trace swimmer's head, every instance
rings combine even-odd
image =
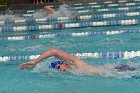
[[[66,71],[70,70],[70,65],[68,63],[61,61],[53,61],[52,63],[51,61],[50,68],[59,70],[60,71]]]

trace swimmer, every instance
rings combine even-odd
[[[20,65],[20,68],[23,69],[31,69],[37,66],[35,65],[44,59],[48,58],[53,56],[59,59],[60,60],[51,62],[50,67],[51,69],[55,69],[59,71],[70,72],[72,71],[70,70],[74,70],[72,69],[82,72],[84,72],[98,74],[102,74],[104,73],[104,69],[99,67],[92,66],[81,60],[77,57],[69,54],[70,53],[65,52],[61,50],[55,49],[57,48],[53,48],[49,50],[44,53],[37,58],[30,62],[24,63]],[[118,65],[114,68],[120,71],[124,71],[128,70],[133,71],[136,69],[132,67],[127,66],[129,65],[125,65],[119,64],[121,65]]]
[[[52,14],[56,12],[54,9],[47,6],[44,6],[44,10],[46,10],[48,14],[48,15]]]
[[[44,59],[54,56],[60,60],[58,61],[52,62],[50,65],[50,67],[59,71],[68,71],[68,72],[74,68],[72,67],[76,67],[78,70],[82,71],[86,71],[94,73],[97,73],[101,71],[102,70],[98,68],[90,65],[81,60],[77,57],[69,54],[61,50],[55,49],[57,48],[53,48],[47,51],[41,55],[36,59],[33,60],[33,61],[21,64],[20,67],[22,69],[31,69],[35,67],[37,63],[38,63]]]
[[[41,18],[54,17],[68,16],[71,16],[71,12],[68,10],[68,6],[66,5],[60,5],[58,10],[57,11],[54,9],[47,6],[44,6],[44,8],[36,11],[37,12],[33,13],[33,17],[36,18]]]
[[[56,12],[54,9],[47,6],[44,6],[44,8],[36,11],[37,12],[33,13],[33,17],[36,18],[43,18],[53,14]]]
[[[59,16],[60,14],[63,15],[69,16],[68,15],[70,16],[72,14],[70,14],[68,9],[67,11],[68,6],[66,5],[61,5],[60,4],[59,9],[58,11],[54,11],[56,10],[47,6],[44,6],[44,12],[46,10],[48,14],[48,15],[56,13],[57,16],[59,12],[60,13]],[[64,14],[64,13],[68,13],[69,14]]]

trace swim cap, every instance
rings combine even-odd
[[[51,61],[50,68],[55,69],[59,64],[63,64],[63,62],[61,61],[53,61],[52,63]]]

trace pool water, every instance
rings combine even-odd
[[[24,63],[22,62],[27,62],[29,60],[21,61],[16,61],[12,62],[0,63],[0,73],[1,77],[0,81],[1,86],[0,89],[1,93],[13,93],[17,92],[22,93],[26,92],[27,93],[44,93],[48,92],[53,93],[57,92],[58,93],[79,93],[79,92],[83,93],[87,92],[88,93],[98,92],[103,93],[120,93],[120,91],[124,93],[137,93],[140,91],[139,88],[140,84],[138,83],[140,80],[139,78],[134,78],[130,76],[127,77],[123,76],[124,77],[114,76],[103,77],[93,76],[87,76],[77,75],[69,73],[54,71],[47,68],[49,64],[52,60],[56,60],[53,57],[52,59],[48,59],[44,60],[33,70],[21,70],[18,68],[19,64]],[[139,50],[140,43],[139,38],[140,38],[139,34],[135,33],[126,33],[124,34],[108,36],[91,36],[73,37],[68,36],[52,38],[40,39],[31,40],[15,41],[1,41],[1,45],[0,50],[1,50],[0,55],[4,56],[5,55],[27,55],[40,54],[53,47],[60,49],[61,49],[70,53],[85,52],[98,52],[117,51],[115,52],[122,51],[135,51]],[[27,35],[31,34],[46,33],[64,33],[71,32],[92,31],[104,31],[105,28],[112,30],[123,28],[121,29],[126,29],[128,28],[124,26],[122,26],[117,27],[97,27],[70,29],[59,30],[58,30],[51,32],[34,32],[12,33],[18,35],[29,33]],[[140,58],[135,58],[126,60],[122,59],[100,59],[84,58],[83,60],[92,65],[99,66],[108,64],[119,63],[126,63],[131,62],[138,63]]]
[[[23,70],[19,69],[19,65],[30,60],[13,61],[5,62],[0,62],[0,93],[139,93],[140,91],[139,86],[140,88],[140,71],[139,73],[140,68],[135,72],[130,71],[126,72],[114,73],[110,71],[104,76],[86,75],[69,73],[56,71],[57,70],[52,70],[48,68],[51,61],[56,60],[55,58],[50,58],[44,60],[40,63],[32,70]],[[57,48],[65,51],[71,54],[82,53],[87,52],[85,53],[104,52],[116,52],[135,51],[139,51],[140,47],[140,37],[139,33],[124,33],[120,34],[110,35],[88,36],[62,36],[39,39],[15,40],[8,41],[10,40],[0,40],[1,45],[0,46],[0,56],[15,56],[19,55],[23,56],[30,55],[36,55],[41,54],[48,50],[52,48]],[[115,26],[97,27],[75,28],[66,29],[50,30],[43,31],[11,32],[4,32],[0,34],[0,37],[5,36],[29,36],[43,34],[54,34],[61,33],[65,34],[69,33],[88,32],[95,32],[112,31],[117,30],[136,29],[140,29],[140,25],[132,25],[130,26]],[[128,63],[133,64],[140,65],[139,62],[140,58],[138,57],[133,58],[129,59],[116,59],[100,58],[96,59],[85,57],[87,58],[80,58],[89,64],[96,66],[106,66],[109,68],[110,65],[123,63],[128,65]],[[132,17],[127,17],[130,18]]]

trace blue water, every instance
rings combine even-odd
[[[140,84],[138,83],[140,80],[139,78],[136,78],[124,76],[123,77],[115,76],[102,77],[94,76],[84,76],[78,75],[62,72],[53,71],[49,69],[48,68],[49,62],[53,60],[54,60],[54,58],[52,59],[44,60],[33,70],[21,70],[18,68],[19,64],[24,63],[22,62],[27,62],[29,60],[21,61],[17,61],[2,63],[0,63],[0,86],[1,84],[0,91],[2,93],[25,93],[23,92],[30,93],[47,93],[45,92],[53,93],[57,92],[58,93],[86,93],[84,92],[91,93],[95,92],[102,93],[120,93],[120,91],[124,93],[139,93],[140,89],[139,88]],[[71,37],[61,37],[41,39],[30,40],[16,41],[1,41],[0,51],[1,49],[0,55],[2,56],[6,55],[10,56],[15,55],[31,55],[40,54],[53,47],[60,49],[61,49],[70,53],[85,52],[98,52],[117,51],[115,52],[124,51],[137,51],[139,50],[140,42],[140,38],[139,34],[135,33],[127,33],[125,34],[116,35],[108,36],[93,36]],[[58,30],[50,32],[43,32],[45,31],[37,32],[30,32],[14,33],[10,34],[19,35],[35,35],[41,33],[65,33],[70,32],[70,33],[74,32],[89,31],[104,31],[105,28],[107,28],[106,30],[124,29],[128,29],[128,27],[126,26],[121,26],[117,27],[94,27],[86,28],[70,29]],[[110,64],[125,63],[131,62],[136,63],[138,63],[140,58],[135,58],[126,60],[122,59],[97,59],[87,58],[83,59],[83,60],[92,65],[99,66]],[[139,27],[137,26],[133,26],[137,28]],[[6,34],[8,33],[4,33],[2,34]]]
[[[19,69],[19,65],[30,60],[4,62],[0,62],[0,93],[139,93],[140,91],[139,86],[140,88],[140,69],[134,72],[130,71],[124,72],[113,72],[113,70],[108,71],[107,75],[102,76],[88,75],[78,75],[70,73],[62,72],[55,71],[48,68],[50,62],[56,59],[52,58],[50,59],[46,59],[37,65],[37,67],[31,70],[23,70]],[[57,48],[73,54],[77,53],[90,52],[92,53],[97,52],[109,52],[140,51],[140,37],[139,33],[125,33],[123,34],[113,35],[105,36],[107,35],[97,36],[83,36],[77,37],[67,36],[63,36],[52,38],[36,39],[32,39],[17,41],[0,41],[0,56],[17,56],[34,55],[41,54],[48,50],[52,48]],[[53,30],[25,32],[6,32],[0,33],[0,37],[3,36],[29,36],[43,34],[69,33],[79,32],[104,31],[113,30],[136,29],[140,29],[140,25],[134,25],[130,26],[119,26],[97,27],[77,28]],[[109,67],[113,65],[122,63],[127,64],[132,64],[140,67],[139,61],[140,59],[139,57],[128,59],[102,59],[84,58],[81,59],[91,65],[98,66]],[[127,18],[119,18],[122,19],[128,19]],[[131,18],[137,18],[136,16]],[[109,18],[104,20],[110,20]],[[112,18],[115,19],[120,19],[118,18]],[[127,17],[130,18],[132,17]]]

